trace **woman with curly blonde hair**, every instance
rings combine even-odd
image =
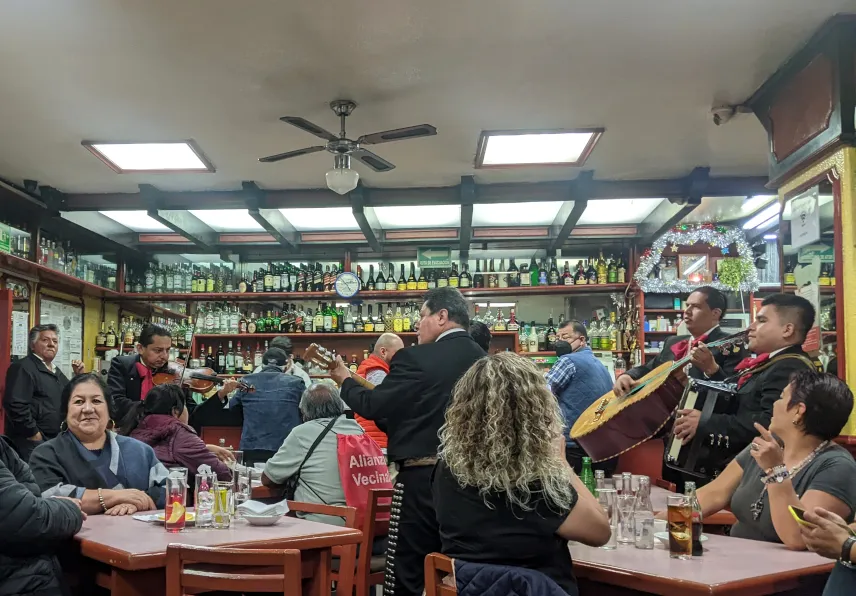
[[[439,460],[434,473],[432,489],[444,554],[464,561],[523,567],[543,572],[570,594],[577,593],[567,541],[574,540],[592,546],[602,546],[609,538],[610,530],[605,513],[572,470],[564,457],[563,418],[557,402],[536,366],[528,359],[506,352],[484,358],[476,362],[456,384],[440,434]]]

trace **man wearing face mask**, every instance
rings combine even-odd
[[[587,330],[583,324],[575,320],[570,320],[561,324],[557,332],[555,348],[558,359],[546,376],[547,382],[551,390],[557,398],[565,420],[566,458],[577,473],[582,473],[582,460],[587,454],[569,435],[569,431],[578,418],[588,407],[612,388],[612,378],[605,366],[596,358],[587,343]],[[593,464],[593,468],[603,470],[608,476],[615,470],[617,458]]]

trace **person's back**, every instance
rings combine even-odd
[[[574,364],[575,374],[571,380],[558,394],[559,403],[566,423],[566,431],[571,428],[578,418],[590,405],[610,391],[613,386],[613,380],[605,366],[594,355],[591,349],[586,346],[576,352],[561,356],[559,360],[567,360]],[[567,442],[570,446],[573,442],[566,432]]]
[[[78,506],[70,499],[43,499],[29,468],[17,455],[5,437],[0,437],[0,537],[0,596],[25,595],[51,596],[63,594],[61,569],[54,554],[63,542],[69,539],[80,530],[84,518]]]
[[[260,452],[257,461],[263,461],[279,449],[290,432],[301,423],[298,405],[306,384],[299,378],[283,373],[282,365],[276,352],[284,359],[285,355],[281,350],[272,349],[265,353],[265,366],[261,372],[248,375],[242,381],[255,388],[254,392],[238,391],[230,401],[230,408],[241,408],[243,413],[243,426],[240,446],[245,453],[245,463],[248,451]]]

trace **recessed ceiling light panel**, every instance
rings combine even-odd
[[[640,223],[665,199],[659,198],[634,199],[601,199],[589,200],[586,208],[579,220],[577,225],[636,224]]]
[[[423,205],[421,206],[384,206],[375,207],[375,214],[382,229],[387,230],[397,229],[456,228],[460,226],[460,205]]]
[[[247,232],[264,231],[264,228],[244,209],[219,209],[217,210],[190,210],[190,213],[214,230],[218,232]]]
[[[171,229],[148,215],[146,211],[100,211],[101,214],[121,224],[135,232],[171,232]]]
[[[501,227],[551,225],[563,204],[560,200],[552,202],[501,203],[493,204],[474,204],[473,209],[473,226],[480,227],[487,227],[496,226]]]
[[[82,145],[118,174],[139,172],[160,173],[189,172],[212,173],[216,170],[205,157],[193,141],[150,143],[119,143],[83,141]]]
[[[489,168],[496,167],[546,165],[580,166],[584,164],[605,129],[591,129],[559,130],[483,131],[478,144],[475,164],[475,168]]]
[[[297,231],[341,231],[360,230],[359,225],[353,215],[351,207],[331,207],[329,208],[285,208],[279,210]]]

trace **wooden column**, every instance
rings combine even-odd
[[[2,407],[2,397],[5,391],[5,384],[6,374],[11,362],[11,324],[13,305],[13,295],[11,290],[0,290],[0,434],[4,434],[5,424],[5,413]]]

